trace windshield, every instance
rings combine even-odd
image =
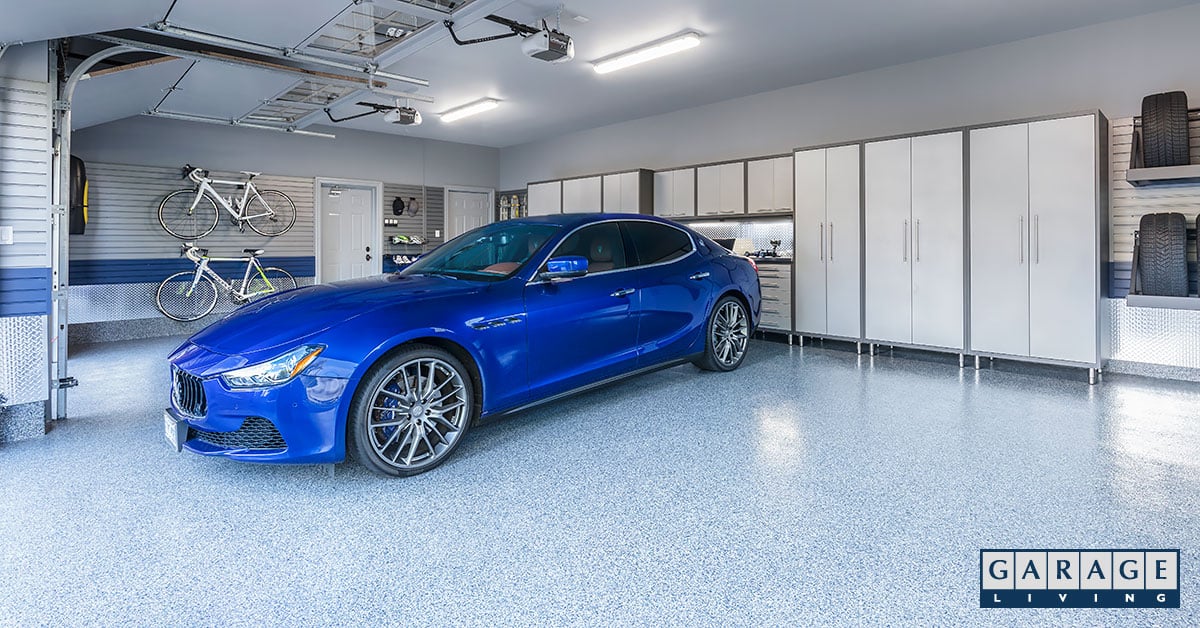
[[[402,275],[425,274],[438,274],[456,278],[489,281],[499,280],[512,276],[561,228],[553,225],[503,222],[479,228],[464,234],[438,248],[401,272]]]

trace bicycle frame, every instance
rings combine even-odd
[[[197,184],[197,193],[188,210],[189,214],[195,211],[196,206],[206,193],[221,207],[234,218],[239,221],[244,221],[265,216],[274,216],[274,211],[262,201],[267,211],[250,215],[245,214],[249,199],[259,193],[252,180],[238,181],[213,179],[202,176],[199,169],[194,169],[188,174],[188,178]],[[240,202],[231,204],[233,197],[228,201],[213,188],[212,184],[235,186],[242,186],[244,190]]]
[[[189,251],[187,257],[197,264],[196,272],[188,292],[189,297],[203,275],[207,275],[226,290],[240,299],[248,299],[252,297],[275,292],[275,288],[266,275],[257,257],[229,258],[203,257],[195,256]],[[211,261],[226,262],[246,262],[246,267],[240,289],[236,288],[208,266]],[[265,283],[267,289],[251,293],[243,291],[248,284],[252,270],[256,271]]]

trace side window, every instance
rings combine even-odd
[[[587,258],[589,263],[589,273],[602,272],[625,268],[629,265],[619,225],[615,222],[605,222],[582,228],[572,234],[558,246],[552,257],[567,256],[581,256]]]
[[[669,226],[646,221],[626,221],[623,226],[636,253],[638,265],[649,265],[670,262],[685,256],[693,250],[692,240],[685,232]]]

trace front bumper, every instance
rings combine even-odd
[[[215,374],[207,374],[214,354],[199,355],[194,349],[172,361],[172,367],[198,377],[204,394],[205,408],[201,416],[192,416],[180,407],[173,390],[169,410],[175,418],[186,421],[188,428],[182,449],[201,455],[216,456],[250,462],[290,464],[335,463],[344,459],[344,442],[339,438],[340,424],[338,411],[347,383],[346,379],[302,374],[282,385],[257,389],[231,389]],[[308,368],[304,373],[321,372],[319,368]]]

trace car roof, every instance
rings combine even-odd
[[[628,219],[643,220],[676,226],[676,223],[653,216],[644,214],[624,213],[570,213],[539,216],[525,217],[514,219],[510,222],[534,224],[546,224],[567,227],[573,227],[594,222],[599,222],[617,219]]]

